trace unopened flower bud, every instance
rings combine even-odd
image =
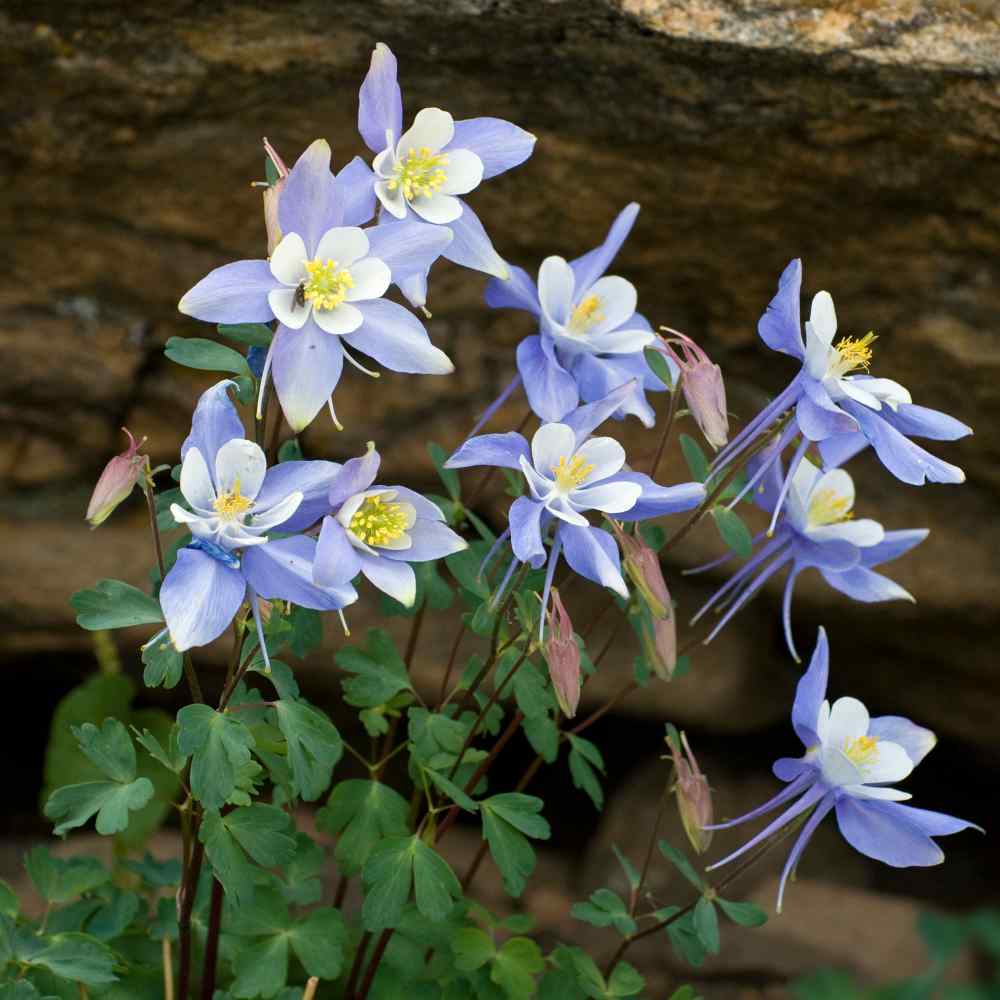
[[[574,718],[579,703],[581,659],[580,651],[575,639],[573,625],[557,591],[553,589],[551,593],[552,610],[548,612],[549,630],[544,643],[544,651],[553,687],[560,709],[567,718]]]
[[[639,535],[630,535],[625,533],[616,522],[612,521],[612,528],[622,551],[623,565],[627,574],[635,586],[640,592],[654,619],[664,619],[672,617],[672,605],[668,589],[665,582],[657,553],[645,543]]]
[[[711,791],[707,778],[701,771],[688,743],[685,732],[678,733],[670,726],[667,741],[675,768],[675,792],[681,821],[689,841],[696,852],[703,853],[709,848],[713,834],[704,828],[713,823],[713,811]]]
[[[117,506],[126,499],[143,476],[148,460],[146,456],[138,454],[138,450],[146,441],[145,437],[137,443],[132,435],[127,429],[123,428],[130,441],[129,448],[123,453],[112,458],[103,471],[95,487],[86,512],[86,519],[94,529],[106,520]]]
[[[282,189],[289,171],[279,155],[268,140],[264,138],[263,142],[268,159],[278,174],[278,179],[265,187],[263,191],[264,213],[267,236],[267,252],[269,257],[282,238],[278,217],[278,205]]]
[[[709,444],[716,450],[725,445],[728,440],[729,426],[725,388],[720,367],[712,362],[704,351],[687,335],[668,328],[663,328],[672,336],[662,341],[664,350],[678,365],[681,371],[681,384],[689,410]]]

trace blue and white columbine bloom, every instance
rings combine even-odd
[[[881,524],[871,519],[852,519],[856,488],[850,475],[843,469],[820,470],[808,458],[802,458],[788,482],[787,497],[775,531],[761,549],[708,600],[691,622],[693,623],[715,606],[728,607],[705,641],[711,641],[736,613],[744,607],[770,577],[785,567],[790,567],[783,598],[783,625],[787,645],[794,658],[799,661],[791,630],[791,605],[796,579],[803,570],[815,567],[830,586],[859,602],[871,603],[893,600],[914,600],[911,594],[894,581],[874,571],[873,567],[897,558],[927,538],[928,530],[918,529],[886,532]],[[769,473],[754,495],[755,501],[771,514],[782,497],[782,463],[765,458]],[[729,556],[688,572],[698,572],[726,561]]]
[[[377,588],[408,607],[416,598],[416,579],[411,563],[438,559],[467,548],[467,542],[448,527],[439,507],[419,494],[402,486],[374,486],[381,458],[372,445],[364,456],[347,461],[331,481],[327,498],[329,513],[323,519],[314,563],[313,580],[322,587],[340,587],[361,573]]]
[[[255,443],[245,439],[243,426],[226,389],[235,384],[227,379],[202,394],[193,416],[191,432],[182,447],[181,491],[191,510],[174,503],[170,510],[176,522],[192,531],[193,541],[178,552],[177,559],[163,581],[159,596],[170,637],[179,651],[210,643],[227,628],[246,599],[261,630],[257,597],[286,600],[316,610],[340,610],[358,598],[350,583],[323,587],[312,582],[316,541],[298,534],[271,542],[266,533],[273,530],[298,531],[316,521],[322,512],[329,483],[341,466],[323,461],[288,462],[267,470],[265,455]],[[261,650],[268,656],[261,633]]]
[[[449,113],[438,108],[421,109],[406,132],[403,128],[402,98],[397,78],[397,61],[389,48],[380,42],[373,51],[370,68],[359,93],[358,131],[374,154],[372,184],[383,211],[399,219],[415,217],[448,229],[455,237],[442,251],[442,255],[460,265],[506,279],[509,273],[506,263],[495,250],[478,217],[458,196],[470,193],[482,182],[523,163],[532,153],[536,137],[508,121],[486,117],[455,121]],[[428,266],[411,276],[401,285],[405,295],[417,307],[425,304]]]
[[[895,867],[932,866],[944,861],[944,853],[932,838],[980,827],[955,817],[901,804],[911,795],[889,786],[906,778],[937,742],[933,733],[897,715],[872,718],[859,700],[844,696],[831,704],[826,698],[828,675],[828,647],[825,632],[821,627],[810,666],[799,682],[792,711],[792,725],[806,751],[803,757],[778,759],[772,771],[787,787],[765,804],[738,818],[707,828],[713,830],[726,829],[766,815],[787,802],[793,803],[746,844],[708,869],[713,870],[743,855],[798,817],[807,816],[783,868],[776,907],[780,913],[786,883],[816,828],[831,810],[835,810],[840,832],[852,847],[869,857]]]
[[[329,401],[341,375],[344,358],[366,371],[347,349],[357,349],[391,370],[408,373],[447,374],[454,370],[450,359],[431,343],[423,324],[406,308],[383,297],[392,281],[401,285],[412,273],[423,273],[452,239],[448,230],[415,221],[394,222],[363,229],[358,224],[370,210],[356,207],[365,200],[357,196],[356,183],[343,183],[330,172],[330,146],[319,139],[305,151],[284,180],[277,208],[282,237],[268,260],[243,260],[215,269],[181,299],[178,308],[185,314],[217,324],[279,321],[262,373],[261,397],[270,372],[284,414],[294,431],[302,431]]]
[[[834,343],[838,325],[832,297],[823,290],[814,296],[803,339],[800,323],[801,262],[795,259],[783,271],[776,294],[758,324],[759,335],[768,347],[798,359],[803,365],[789,386],[740,431],[716,457],[715,468],[720,469],[742,452],[758,437],[768,431],[779,416],[792,409],[795,413],[780,436],[784,447],[799,433],[803,436],[787,471],[791,477],[811,442],[818,442],[827,462],[838,464],[870,443],[883,465],[900,480],[911,485],[922,485],[926,482],[963,483],[966,477],[960,468],[940,460],[910,440],[910,435],[938,440],[955,440],[972,433],[971,428],[946,414],[913,404],[909,392],[897,382],[868,375],[874,333],[860,338],[845,337]]]
[[[510,281],[490,281],[486,294],[487,305],[527,310],[538,318],[540,332],[523,340],[517,348],[518,375],[476,425],[481,426],[519,383],[523,383],[531,408],[544,421],[559,421],[580,404],[595,402],[630,380],[634,387],[612,416],[621,419],[632,413],[647,427],[653,426],[656,417],[644,391],[662,391],[667,388],[651,371],[642,352],[657,340],[648,321],[636,311],[637,291],[624,277],[604,275],[634,224],[640,206],[632,202],[615,219],[603,244],[570,263],[560,256],[549,256],[540,267],[537,285],[522,268],[512,267]],[[676,377],[676,363],[667,361]]]
[[[484,465],[515,469],[523,474],[529,493],[515,500],[508,514],[509,525],[497,545],[509,536],[514,558],[498,593],[502,593],[517,564],[528,563],[535,569],[548,562],[541,606],[545,606],[558,559],[563,554],[574,572],[627,598],[628,590],[622,574],[618,546],[612,534],[590,524],[586,514],[593,511],[614,516],[616,520],[636,521],[691,509],[705,498],[704,486],[696,482],[669,487],[660,486],[646,475],[625,469],[626,454],[620,443],[609,437],[591,437],[591,432],[617,410],[633,386],[626,384],[599,402],[579,408],[559,422],[542,424],[529,444],[520,433],[489,434],[470,438],[447,460],[446,468],[461,468]],[[546,550],[544,541],[551,528],[551,551]]]

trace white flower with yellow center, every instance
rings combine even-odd
[[[391,489],[367,490],[347,500],[336,515],[336,519],[344,528],[351,545],[360,550],[374,555],[379,548],[395,551],[403,551],[411,548],[413,543],[408,532],[416,523],[417,513],[414,505],[398,498],[398,492]]]
[[[463,204],[454,196],[467,194],[476,188],[484,177],[484,163],[477,154],[468,149],[449,147],[455,135],[455,124],[451,114],[437,108],[425,108],[417,114],[411,127],[396,140],[391,130],[386,131],[386,148],[374,158],[373,167],[376,176],[375,193],[385,210],[400,220],[406,217],[408,207],[427,222],[441,225],[453,222],[463,214]]]
[[[577,436],[569,425],[559,423],[543,424],[533,436],[531,444],[531,462],[521,455],[520,465],[533,498],[555,516],[571,524],[585,526],[589,523],[583,515],[584,511],[595,510],[607,513],[623,513],[634,507],[642,492],[641,486],[633,482],[605,482],[622,470],[625,463],[625,451],[617,441],[608,437],[590,438],[577,447]]]
[[[281,324],[291,330],[300,330],[311,316],[320,329],[333,335],[348,335],[363,324],[363,313],[351,303],[380,299],[392,281],[390,269],[384,261],[369,255],[369,237],[359,227],[334,227],[325,233],[317,245],[315,255],[310,259],[303,238],[294,232],[288,233],[276,247],[269,261],[270,273],[284,286],[270,291],[267,296],[269,306]]]

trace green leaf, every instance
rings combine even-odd
[[[123,862],[125,867],[137,875],[147,884],[156,888],[179,885],[182,874],[181,864],[176,858],[170,858],[163,861],[158,860],[147,850],[140,861],[128,860]]]
[[[282,463],[290,461],[302,461],[305,457],[300,444],[297,438],[290,438],[282,443],[278,450],[278,462]]]
[[[111,835],[125,830],[129,823],[129,813],[143,808],[153,796],[153,784],[146,778],[140,778],[135,781],[123,784],[115,782],[90,782],[66,786],[56,790],[45,803],[44,812],[47,818],[58,822],[54,829],[56,835],[61,836],[70,830],[82,826],[96,814],[96,829],[100,835]]]
[[[250,346],[265,347],[270,346],[273,336],[271,328],[265,324],[259,323],[245,323],[241,324],[221,324],[217,326],[218,333],[225,338],[237,342],[246,344]]]
[[[767,922],[767,913],[762,908],[751,902],[739,902],[726,900],[717,896],[716,901],[727,917],[735,923],[741,926],[750,927],[760,926]]]
[[[658,844],[659,849],[666,859],[670,861],[693,886],[700,890],[704,888],[703,881],[684,854],[670,845],[667,841],[661,840]]]
[[[76,621],[83,629],[92,630],[114,629],[161,622],[163,618],[158,601],[133,586],[118,580],[102,579],[96,584],[95,588],[78,591],[70,597],[70,604],[78,612]]]
[[[632,934],[637,928],[637,924],[628,913],[625,902],[611,889],[601,888],[592,893],[588,902],[574,903],[570,912],[575,918],[597,927],[613,926],[623,937]]]
[[[595,744],[587,740],[568,733],[571,749],[569,756],[569,766],[574,786],[583,791],[590,797],[595,807],[599,812],[603,807],[604,797],[598,774],[604,772],[603,758]]]
[[[460,500],[461,490],[460,477],[456,470],[444,468],[444,464],[449,456],[440,445],[431,441],[427,445],[427,450],[444,487],[450,498],[456,502]]]
[[[644,979],[634,967],[624,962],[619,962],[613,970],[608,983],[608,990],[607,995],[612,998],[633,996],[641,992],[645,984]]]
[[[133,727],[137,741],[150,755],[157,762],[169,771],[179,775],[184,768],[189,755],[181,752],[178,746],[178,739],[179,727],[175,724],[171,726],[165,749],[158,738],[149,729],[144,729],[141,733]]]
[[[453,934],[450,942],[452,950],[455,956],[455,967],[461,971],[474,971],[482,966],[492,959],[495,953],[495,947],[492,937],[484,931],[476,927],[462,927]]]
[[[0,915],[4,915],[15,919],[19,911],[19,902],[16,895],[8,883],[0,878]]]
[[[696,904],[693,915],[694,928],[703,947],[711,954],[718,954],[720,950],[720,936],[718,916],[712,901],[703,895]]]
[[[374,931],[394,927],[400,922],[406,902],[409,898],[413,880],[413,837],[398,837],[385,839],[373,849],[363,869],[362,878],[366,891],[362,911],[362,923],[367,930]]]
[[[452,911],[456,899],[460,898],[462,894],[461,884],[449,865],[437,852],[418,837],[413,837],[413,871],[415,900],[420,914],[432,922],[443,921]]]
[[[91,936],[81,933],[69,932],[52,934],[45,937],[25,936],[19,937],[15,959],[29,966],[46,970],[62,980],[87,986],[99,986],[116,982],[114,953],[102,942]]]
[[[343,754],[343,745],[339,732],[323,713],[301,701],[279,700],[274,704],[278,725],[287,742],[287,753],[295,792],[305,801],[313,801],[325,792],[329,785],[333,769]]]
[[[750,531],[739,515],[733,511],[721,506],[712,507],[711,513],[723,542],[735,553],[742,558],[747,558],[753,553],[753,540]]]
[[[251,761],[250,749],[254,744],[253,734],[243,723],[232,715],[218,712],[203,704],[191,704],[181,709],[176,717],[179,725],[178,745],[181,752],[192,755],[191,774],[191,787],[194,797],[200,801],[206,809],[219,809],[225,804],[236,788],[237,770]]]
[[[487,841],[492,855],[501,873],[507,893],[516,898],[520,896],[535,865],[535,853],[527,838],[549,839],[550,829],[544,817],[538,815],[543,807],[542,799],[518,793],[501,793],[480,802],[484,837]]]
[[[502,988],[507,996],[513,1000],[527,1000],[535,994],[535,976],[545,968],[545,962],[537,944],[527,937],[514,937],[506,941],[496,955],[490,975],[492,981]]]
[[[560,729],[551,712],[524,719],[522,725],[524,733],[535,752],[541,756],[546,763],[553,763],[559,755]]]
[[[365,649],[353,646],[345,646],[335,655],[335,661],[341,668],[354,676],[343,681],[344,696],[347,703],[356,707],[367,708],[384,705],[400,692],[412,690],[406,667],[390,635],[382,629],[374,628],[369,630]]]
[[[321,614],[315,610],[295,605],[290,613],[290,620],[292,627],[292,632],[289,643],[293,653],[299,658],[303,658],[320,646],[323,639],[323,627]]]
[[[644,351],[644,356],[648,366],[660,381],[669,389],[673,386],[673,379],[670,367],[663,353],[653,348],[646,348]]]
[[[679,434],[679,441],[685,460],[694,479],[699,482],[705,482],[708,478],[710,470],[709,462],[702,450],[695,440],[686,434]]]
[[[693,912],[688,913],[667,925],[666,930],[676,953],[682,960],[698,968],[704,963],[706,952],[694,925]],[[674,906],[659,911],[655,914],[657,918],[662,920],[679,912],[679,908]]]
[[[292,928],[288,935],[292,948],[308,975],[331,981],[337,980],[342,970],[349,937],[348,927],[341,913],[330,906],[314,910]]]
[[[233,969],[236,975],[231,987],[232,996],[239,998],[272,997],[286,984],[288,973],[288,939],[283,933],[256,939],[252,945],[240,948],[233,962]]]
[[[164,352],[167,358],[182,366],[204,371],[225,372],[252,378],[252,374],[244,355],[230,347],[207,339],[171,337],[167,341]]]
[[[439,790],[453,802],[468,812],[478,812],[479,805],[459,787],[442,774],[429,768],[422,768],[423,772]]]
[[[417,761],[427,767],[436,770],[450,769],[457,759],[469,732],[469,726],[466,722],[453,719],[441,713],[433,713],[423,708],[414,707],[409,710],[408,734],[412,745],[412,752]],[[467,750],[465,760],[469,760],[470,756]]]
[[[296,847],[294,857],[284,866],[283,873],[284,884],[281,890],[286,902],[302,905],[308,905],[318,902],[322,895],[322,883],[320,878],[325,862],[325,852],[322,845],[303,833],[295,833]]]
[[[141,906],[140,896],[134,892],[113,888],[110,900],[89,919],[86,926],[87,933],[105,942],[109,942],[121,936],[131,925],[139,913]]]
[[[618,846],[612,843],[612,850],[620,864],[624,872],[629,885],[632,890],[638,890],[640,883],[640,876],[638,871],[631,862],[618,847]]]
[[[917,921],[917,928],[933,961],[945,964],[949,962],[963,949],[967,939],[967,933],[962,920],[941,914],[926,911],[919,914]]]
[[[444,560],[451,574],[464,590],[480,600],[487,600],[490,596],[490,589],[488,580],[479,574],[483,556],[478,544],[447,556]]]
[[[131,782],[136,776],[136,756],[134,746],[126,728],[121,722],[113,718],[107,718],[100,729],[92,723],[87,722],[78,727],[71,727],[72,732],[85,756],[108,778],[116,782]]]
[[[383,783],[368,780],[351,779],[340,782],[334,789],[326,806],[317,813],[317,826],[330,835],[339,835],[335,852],[335,858],[343,875],[354,875],[362,869],[379,840],[388,837],[401,837],[408,833],[408,803],[399,793]]]
[[[170,690],[179,683],[183,674],[183,655],[173,644],[168,633],[164,632],[142,647],[141,659],[144,666],[143,681],[146,686],[153,687],[162,686]]]
[[[66,903],[110,881],[110,872],[94,858],[81,857],[66,859],[55,858],[45,847],[40,846],[31,850],[25,860],[25,868],[35,887],[46,901],[57,904]]]

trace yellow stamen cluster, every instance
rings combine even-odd
[[[560,457],[558,465],[552,467],[551,470],[554,475],[556,483],[560,490],[567,492],[581,485],[594,469],[594,465],[586,463],[580,455],[575,455],[569,461],[564,457]]]
[[[212,505],[222,521],[233,521],[249,511],[253,505],[253,501],[240,493],[240,482],[238,478],[234,483],[232,491],[219,494]]]
[[[401,188],[406,199],[410,200],[416,197],[433,195],[446,181],[446,174],[443,168],[449,161],[447,154],[439,153],[433,155],[428,147],[415,148],[411,147],[404,157],[400,158],[395,165],[393,177],[388,182],[389,191]]]
[[[569,325],[575,332],[583,332],[596,323],[604,319],[604,314],[600,311],[601,301],[598,295],[593,294],[586,297],[576,306],[571,315]]]
[[[324,262],[316,259],[304,262],[309,277],[302,287],[304,300],[310,302],[316,310],[332,310],[343,302],[348,292],[355,284],[348,269],[339,268],[337,260],[328,259]]]
[[[852,741],[848,740],[845,744],[844,753],[857,766],[873,763],[878,757],[877,738],[866,736],[862,736]]]
[[[827,488],[816,491],[810,499],[808,514],[808,520],[811,526],[823,526],[839,523],[850,519],[853,515],[850,509],[851,503],[849,498],[836,492],[832,489]]]
[[[366,499],[350,519],[349,528],[363,543],[375,546],[381,546],[398,539],[404,535],[407,525],[407,516],[401,504],[384,500],[379,494]]]
[[[868,371],[873,353],[871,345],[877,338],[876,334],[870,332],[861,338],[855,338],[847,337],[843,338],[834,345],[838,358],[835,367],[838,375],[843,375],[858,369]]]

